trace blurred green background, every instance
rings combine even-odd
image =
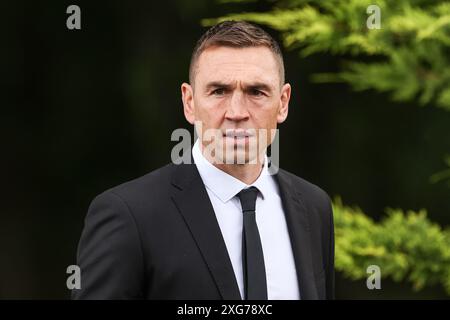
[[[12,102],[23,102],[20,107],[5,106],[1,121],[5,139],[4,166],[4,186],[0,227],[0,298],[68,299],[66,267],[76,263],[76,250],[89,202],[98,194],[106,189],[149,172],[170,162],[170,152],[175,143],[170,141],[171,132],[178,127],[193,130],[183,117],[179,85],[188,79],[188,65],[194,44],[206,29],[201,24],[202,19],[249,11],[265,12],[273,8],[273,1],[242,3],[220,3],[204,0],[176,0],[172,1],[51,1],[27,4],[6,19],[24,18],[24,24],[7,32],[13,41],[6,69]],[[331,197],[340,196],[345,204],[356,205],[376,221],[380,220],[386,207],[418,210],[426,208],[429,219],[445,228],[450,222],[450,187],[445,181],[430,183],[430,175],[446,169],[442,157],[450,152],[450,112],[431,104],[421,107],[417,101],[393,102],[387,94],[372,90],[356,92],[346,83],[313,83],[311,74],[340,71],[340,58],[323,52],[301,58],[296,50],[285,50],[286,77],[293,89],[288,120],[280,127],[280,163],[282,167],[322,187]],[[343,299],[414,299],[449,298],[441,284],[427,286],[416,293],[408,283],[382,279],[382,290],[367,290],[365,279],[353,282],[338,272],[336,282],[336,297]],[[81,30],[71,31],[66,28],[66,9],[71,3],[81,6]],[[277,39],[282,40],[276,30],[265,28]],[[23,35],[24,43],[15,40]]]

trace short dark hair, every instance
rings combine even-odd
[[[231,21],[224,21],[215,25],[206,31],[197,42],[192,54],[189,71],[189,79],[191,84],[193,84],[195,73],[196,64],[198,59],[203,51],[210,47],[217,46],[221,46],[237,48],[264,46],[271,50],[279,64],[280,78],[281,83],[284,83],[284,65],[282,53],[279,45],[268,33],[258,26],[244,21]]]

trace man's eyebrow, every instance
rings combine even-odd
[[[248,90],[260,90],[265,91],[272,92],[272,86],[269,85],[265,83],[256,82],[258,83],[254,83],[246,85],[245,88]]]
[[[209,83],[207,83],[206,88],[207,92],[208,91],[215,88],[230,88],[231,86],[231,85],[226,83],[215,81]]]
[[[271,92],[273,91],[273,87],[265,83],[259,82],[254,82],[256,83],[251,83],[244,85],[244,89],[247,90],[261,90]],[[228,89],[232,87],[232,85],[227,83],[225,83],[218,81],[214,81],[209,83],[206,85],[206,90],[208,91],[215,88],[221,88]]]

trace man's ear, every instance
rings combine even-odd
[[[195,113],[194,100],[193,89],[191,85],[187,83],[182,83],[181,87],[182,99],[184,110],[184,114],[187,121],[193,125],[195,121]]]
[[[288,115],[288,110],[291,93],[291,87],[289,83],[285,83],[287,84],[284,84],[281,90],[280,103],[277,115],[277,122],[279,123],[283,123],[286,119]]]

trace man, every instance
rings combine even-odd
[[[195,125],[199,137],[192,149],[193,164],[169,164],[144,176],[106,191],[95,198],[88,211],[78,250],[78,264],[81,269],[81,289],[71,292],[75,299],[304,299],[331,299],[334,295],[334,236],[332,212],[329,197],[319,188],[292,174],[280,169],[271,176],[266,149],[273,142],[276,126],[287,118],[291,87],[284,80],[283,60],[279,46],[270,35],[257,26],[244,22],[226,21],[211,28],[199,40],[193,52],[190,68],[190,84],[182,83],[181,88],[184,114],[188,122]]]

